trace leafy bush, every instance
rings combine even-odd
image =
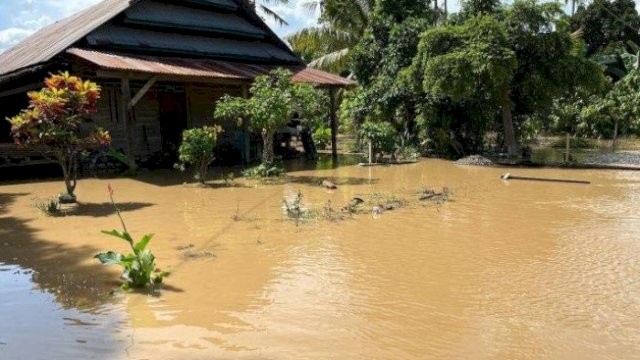
[[[321,127],[315,131],[313,135],[313,139],[317,147],[323,149],[327,147],[331,142],[331,128]]]
[[[183,132],[183,140],[179,150],[179,159],[182,163],[194,166],[194,178],[204,184],[206,179],[208,168],[215,158],[214,150],[218,139],[218,135],[222,132],[222,128],[218,126],[209,127],[209,125],[201,128],[188,129]]]
[[[383,154],[389,154],[393,153],[395,149],[397,133],[394,127],[389,122],[379,122],[367,121],[359,128],[359,135],[363,141],[371,141],[373,148],[373,154],[377,157]]]
[[[39,210],[44,214],[48,216],[56,216],[60,215],[60,204],[58,200],[54,198],[55,199],[51,199],[44,201],[40,201],[36,202],[35,207]]]
[[[75,200],[74,192],[77,184],[78,168],[78,157],[87,150],[111,144],[111,139],[109,133],[98,128],[88,133],[82,130],[83,118],[97,111],[97,103],[100,96],[100,87],[95,83],[83,80],[66,72],[57,75],[53,75],[45,80],[45,87],[39,91],[28,93],[29,101],[29,107],[13,118],[9,119],[11,126],[11,134],[16,144],[26,146],[37,145],[46,147],[45,154],[53,157],[62,168],[66,189],[70,199]]]
[[[264,163],[254,167],[243,171],[243,176],[249,179],[257,179],[273,177],[279,177],[285,173],[284,167],[280,164],[264,164]]]
[[[275,160],[274,143],[274,138],[278,130],[284,126],[297,114],[308,123],[316,123],[321,118],[329,98],[309,84],[291,84],[292,73],[285,69],[278,68],[266,75],[257,77],[250,90],[252,96],[248,99],[237,97],[224,96],[216,103],[215,117],[219,118],[243,121],[250,119],[249,126],[250,130],[261,133],[264,147],[262,161],[268,167],[272,166]]]
[[[420,152],[417,147],[410,145],[406,145],[402,146],[398,146],[398,147],[395,153],[398,158],[406,160],[414,160],[419,158],[420,156]]]
[[[160,272],[154,277],[152,277],[156,270],[155,261],[155,257],[147,247],[155,234],[147,234],[139,241],[134,243],[134,241],[128,230],[119,210],[113,198],[113,190],[110,185],[108,188],[111,202],[114,207],[122,225],[123,231],[114,230],[110,231],[103,231],[104,234],[126,241],[130,246],[133,252],[127,255],[111,251],[98,254],[94,257],[100,261],[103,265],[118,265],[124,268],[122,276],[123,282],[122,289],[139,288],[144,288],[151,284],[161,284],[164,277],[170,275],[166,272]]]

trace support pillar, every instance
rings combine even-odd
[[[251,156],[251,133],[249,129],[249,119],[244,117],[242,124],[243,135],[244,141],[244,160],[245,164],[249,164],[252,161]],[[242,97],[248,100],[249,96],[249,89],[248,85],[242,85]]]
[[[337,119],[336,88],[332,86],[329,87],[330,105],[330,121],[331,135],[332,157],[333,161],[334,159],[334,164],[337,163],[338,154],[337,149],[337,136],[338,130]]]
[[[122,112],[127,143],[127,158],[130,172],[135,172],[137,169],[137,165],[135,159],[135,153],[133,137],[133,109],[128,106],[131,101],[131,91],[129,78],[121,78],[122,106]]]

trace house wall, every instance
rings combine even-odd
[[[156,94],[156,89],[152,88],[138,103],[134,109],[134,116],[133,137],[136,154],[143,160],[148,158],[151,155],[160,151],[161,147],[160,125],[159,118],[159,105]],[[112,138],[112,148],[122,152],[126,152],[126,147],[125,116],[122,112],[122,104],[121,87],[119,83],[101,82],[99,84],[102,89],[102,94],[98,104],[98,112],[90,117],[94,125],[109,131]],[[143,84],[136,83],[132,83],[131,88],[134,94],[140,90]]]
[[[221,164],[230,165],[240,163],[244,158],[244,140],[245,134],[235,119],[214,119],[215,104],[219,99],[225,95],[237,97],[242,96],[242,85],[227,85],[197,84],[193,83],[188,85],[186,89],[187,97],[187,103],[189,114],[189,127],[196,127],[210,125],[220,125],[223,131],[219,138],[217,153],[217,162]]]
[[[186,84],[173,84],[160,82],[151,88],[137,104],[135,108],[134,117],[133,137],[135,149],[138,159],[143,161],[162,151],[161,121],[160,106],[158,95],[158,91],[174,91],[179,92],[181,97],[184,90],[185,108],[188,128],[210,125],[221,125],[224,131],[220,136],[219,145],[221,153],[219,160],[223,158],[228,163],[236,163],[241,160],[244,144],[244,133],[235,120],[214,121],[215,104],[223,95],[242,96],[242,87],[238,85],[213,85],[192,83]],[[111,133],[113,149],[126,153],[126,136],[124,118],[122,111],[121,83],[104,81],[99,83],[102,89],[102,95],[98,104],[98,112],[91,116],[94,125],[103,128]],[[131,82],[131,88],[132,94],[136,94],[143,86],[142,82]]]

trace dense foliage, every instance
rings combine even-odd
[[[636,3],[632,0],[592,0],[587,6],[581,5],[578,9],[575,15],[571,19],[571,27],[572,31],[580,31],[587,47],[587,53],[590,55],[600,52],[610,52],[617,46],[626,46],[628,41],[636,43],[640,43],[640,35],[637,30],[640,29],[640,16],[636,10]]]
[[[78,157],[85,151],[110,144],[111,140],[109,133],[100,129],[88,130],[83,124],[86,116],[96,112],[97,102],[100,96],[100,89],[97,84],[81,79],[66,72],[50,76],[45,81],[45,87],[40,91],[28,93],[29,101],[29,107],[16,116],[9,120],[12,126],[11,133],[17,145],[24,146],[38,146],[45,154],[53,157],[62,168],[66,187],[67,196],[74,200],[74,193],[77,183]]]
[[[277,131],[290,122],[295,114],[309,123],[316,123],[320,122],[328,101],[328,97],[308,84],[292,84],[291,79],[292,75],[289,71],[282,69],[277,69],[266,75],[257,77],[250,90],[251,95],[250,99],[226,96],[218,101],[215,111],[215,118],[236,119],[249,122],[250,129],[261,133],[264,145],[262,163],[268,166],[275,162],[274,148],[274,137]]]
[[[379,159],[383,154],[391,154],[394,152],[396,145],[396,130],[387,122],[381,122],[367,121],[360,127],[359,134],[361,139],[366,142],[371,144],[373,158],[369,160]]]
[[[517,155],[520,143],[536,137],[542,131],[559,132],[582,136],[615,137],[619,134],[639,134],[634,106],[640,89],[633,86],[635,73],[640,67],[640,18],[633,0],[566,1],[577,12],[566,13],[561,2],[478,0],[463,0],[458,14],[447,14],[445,1],[339,0],[319,0],[314,3],[321,8],[322,27],[313,33],[331,34],[335,48],[322,47],[329,44],[316,37],[311,58],[322,57],[340,49],[347,51],[347,61],[341,64],[341,71],[353,74],[361,86],[343,94],[340,109],[341,130],[361,136],[359,130],[363,125],[385,119],[396,131],[396,143],[416,146],[439,155],[457,157],[472,153],[494,151]]]
[[[199,181],[204,185],[209,166],[215,158],[214,152],[218,139],[218,135],[222,132],[222,128],[218,126],[206,126],[201,128],[188,129],[183,132],[183,136],[182,143],[179,149],[179,159],[182,163],[194,166],[195,179]]]

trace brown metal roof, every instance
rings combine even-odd
[[[45,27],[41,29],[14,47],[4,53],[0,54],[0,74],[7,74],[28,67],[49,61],[91,32],[140,0],[104,0],[96,5],[65,19]]]
[[[153,74],[211,78],[218,79],[253,80],[256,76],[263,75],[275,68],[275,66],[229,62],[215,60],[131,55],[119,54],[76,48],[72,48],[66,52],[85,60],[105,70],[120,71],[128,71]],[[293,73],[293,81],[309,83],[321,86],[351,86],[356,85],[353,81],[322,71],[301,66],[287,66]]]

